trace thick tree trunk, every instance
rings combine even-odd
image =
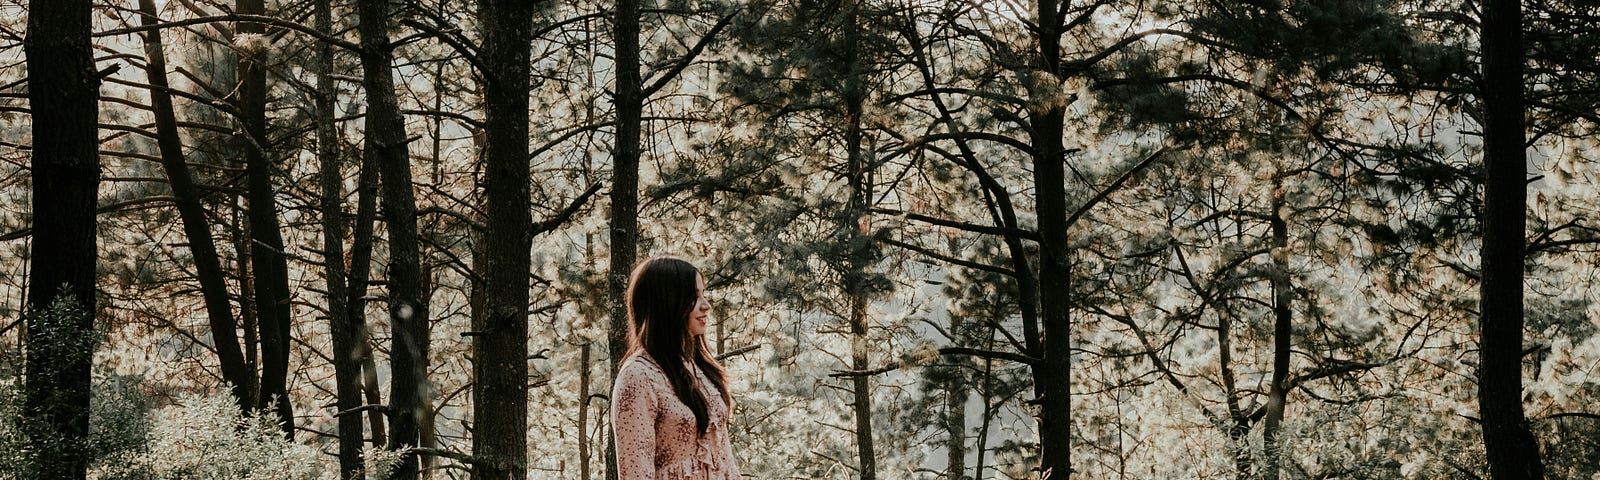
[[[398,106],[393,82],[392,51],[387,32],[389,21],[388,1],[384,0],[361,0],[357,6],[363,70],[363,86],[367,93],[365,156],[379,169],[384,219],[388,235],[389,253],[388,283],[391,347],[390,450],[403,450],[419,446],[421,424],[428,412],[426,406],[428,348],[427,323],[429,319],[427,283],[423,275],[410,162],[404,120]],[[390,478],[408,480],[417,479],[419,462],[416,455],[406,455]]]
[[[327,299],[333,350],[332,354],[335,377],[336,412],[348,412],[361,406],[361,361],[365,345],[364,322],[353,321],[349,305],[349,288],[345,263],[344,240],[346,228],[343,210],[343,177],[340,159],[339,136],[335,122],[334,106],[337,94],[332,77],[334,57],[333,46],[325,44],[320,47],[318,58],[313,64],[317,77],[315,101],[317,136],[317,150],[320,168],[320,211],[322,216],[324,261],[327,278]],[[338,416],[338,454],[340,478],[346,480],[359,477],[363,468],[362,449],[365,434],[360,413],[348,413]],[[316,0],[314,7],[315,29],[332,34],[331,0]]]
[[[1273,363],[1264,420],[1263,438],[1265,463],[1262,478],[1268,480],[1278,480],[1280,473],[1281,460],[1284,456],[1279,437],[1286,404],[1287,393],[1285,383],[1290,365],[1292,326],[1292,293],[1288,268],[1288,241],[1287,222],[1284,216],[1284,205],[1281,172],[1274,176],[1270,223],[1273,269],[1270,281],[1272,286],[1274,319],[1273,340]]]
[[[624,296],[629,275],[637,258],[638,228],[638,174],[641,152],[641,127],[643,99],[640,71],[640,22],[641,10],[639,0],[617,0],[613,23],[616,65],[615,93],[614,97],[617,119],[613,160],[613,177],[610,195],[610,254],[608,291],[610,302],[610,325],[608,338],[611,373],[614,378],[626,352],[627,312]],[[608,426],[607,454],[608,480],[616,480],[614,436]]]
[[[1034,183],[1040,238],[1039,295],[1042,324],[1042,360],[1034,370],[1036,394],[1041,408],[1039,412],[1041,468],[1047,479],[1067,479],[1071,472],[1070,441],[1070,321],[1071,291],[1064,167],[1065,151],[1062,138],[1064,129],[1064,107],[1055,101],[1039,101],[1031,109]],[[1040,1],[1038,16],[1040,51],[1036,74],[1058,82],[1062,75],[1058,3]],[[1035,97],[1058,95],[1052,91],[1030,91]]]
[[[487,206],[484,248],[485,311],[474,337],[474,407],[473,454],[480,460],[473,468],[473,480],[523,480],[527,478],[527,412],[529,395],[527,354],[532,222],[530,210],[531,183],[528,145],[529,129],[529,81],[533,15],[538,7],[536,2],[512,0],[482,0],[478,11],[483,33],[484,99],[486,107],[484,156],[486,164],[484,189]]]
[[[189,172],[180,138],[167,79],[163,37],[160,28],[145,32],[146,72],[151,86],[150,93],[160,155],[194,262],[213,342],[223,379],[230,384],[230,390],[241,412],[248,413],[255,405],[255,373],[246,362],[238,338],[238,328],[229,299],[221,263],[200,198],[201,194]],[[140,0],[141,25],[152,26],[160,23],[153,0]]]
[[[84,479],[89,461],[90,367],[95,348],[96,203],[100,178],[97,131],[99,77],[94,69],[90,38],[91,8],[89,0],[36,0],[30,3],[25,45],[33,139],[31,164],[33,233],[27,306],[24,418],[30,420],[27,432],[35,454],[31,478]]]
[[[251,272],[254,279],[257,316],[261,346],[261,377],[257,407],[275,410],[285,437],[292,438],[294,429],[292,405],[286,391],[288,372],[291,312],[288,272],[272,180],[273,166],[268,154],[270,140],[266,130],[266,87],[265,63],[270,48],[244,40],[247,47],[240,49],[238,65],[241,82],[236,103],[240,109],[247,142],[245,150],[251,248]],[[244,15],[261,15],[265,12],[262,0],[238,0],[234,11]],[[238,36],[263,35],[262,24],[241,22],[236,27]]]
[[[1530,429],[1522,403],[1522,369],[1527,171],[1525,154],[1524,53],[1522,42],[1522,6],[1517,0],[1489,0],[1484,4],[1481,31],[1483,82],[1479,97],[1484,103],[1484,158],[1485,168],[1483,209],[1482,276],[1480,287],[1480,359],[1478,393],[1487,460],[1493,480],[1541,479],[1544,473],[1539,446]]]

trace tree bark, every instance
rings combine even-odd
[[[335,122],[335,102],[337,94],[332,77],[334,60],[333,45],[320,45],[317,59],[313,64],[317,77],[315,98],[317,147],[320,169],[320,210],[322,219],[324,263],[327,277],[327,297],[335,379],[336,411],[345,412],[361,407],[361,361],[365,345],[364,322],[352,321],[344,247],[346,226],[343,210],[343,177],[340,159],[339,136]],[[365,434],[360,413],[338,416],[338,454],[340,478],[346,480],[358,478],[363,470],[362,447]],[[316,0],[314,7],[314,28],[323,33],[332,34],[331,0]]]
[[[392,49],[388,35],[389,13],[387,0],[361,0],[357,6],[363,75],[363,86],[367,93],[367,105],[364,153],[378,169],[381,180],[382,211],[388,236],[389,254],[388,283],[391,338],[390,436],[388,445],[391,450],[411,449],[420,446],[420,427],[426,416],[428,344],[427,325],[429,319],[427,282],[423,275],[411,170],[404,120],[398,106],[393,82]],[[390,479],[411,480],[417,478],[419,461],[416,455],[404,455],[398,468],[390,475]]]
[[[200,200],[201,195],[188,169],[178,128],[166,73],[163,36],[160,29],[145,31],[146,73],[152,87],[149,91],[155,122],[158,149],[193,259],[213,342],[223,379],[230,384],[230,391],[242,413],[249,413],[255,405],[256,372],[246,363],[238,338],[238,325],[232,311],[221,263],[204,209]],[[150,26],[160,23],[153,0],[140,0],[141,25]]]
[[[969,391],[964,372],[971,365],[967,357],[952,357],[947,359],[955,365],[948,367],[950,371],[945,387],[945,413],[943,417],[947,440],[946,449],[947,471],[945,476],[947,480],[964,480],[966,450],[965,437],[967,422],[966,407]],[[962,328],[962,319],[958,316],[952,316],[950,320],[950,332],[956,335]]]
[[[292,405],[286,391],[288,372],[291,312],[288,272],[272,180],[273,166],[268,153],[270,140],[267,134],[265,64],[269,49],[253,47],[240,49],[238,61],[241,82],[236,97],[247,142],[245,147],[249,226],[251,242],[251,273],[254,279],[257,316],[261,346],[261,376],[257,408],[274,410],[285,436],[292,439],[295,426]],[[246,15],[263,15],[263,0],[237,0],[234,11]],[[260,23],[240,22],[236,26],[237,36],[262,35],[264,30]]]
[[[608,338],[611,376],[613,380],[626,352],[628,324],[625,296],[628,278],[637,259],[638,227],[638,174],[641,152],[641,126],[643,99],[640,71],[640,23],[641,9],[639,0],[617,0],[613,25],[616,65],[615,93],[613,98],[617,117],[613,162],[613,177],[610,195],[610,254],[608,291],[610,302],[610,325]],[[616,480],[614,435],[608,425],[607,458],[608,480]]]
[[[1061,102],[1042,100],[1057,94],[1053,91],[1039,91],[1037,86],[1049,81],[1053,90],[1062,77],[1061,60],[1060,3],[1041,1],[1037,4],[1040,50],[1034,74],[1045,78],[1030,83],[1030,95],[1041,100],[1031,103],[1029,116],[1032,123],[1033,171],[1040,239],[1039,295],[1042,324],[1042,361],[1033,369],[1039,409],[1041,469],[1047,479],[1067,479],[1071,473],[1070,440],[1070,309],[1071,304],[1070,257],[1068,242],[1064,164],[1066,160],[1063,139],[1065,110]]]
[[[1517,0],[1488,0],[1484,3],[1481,30],[1483,84],[1479,97],[1484,103],[1484,158],[1485,168],[1482,227],[1482,278],[1480,286],[1480,358],[1478,390],[1486,455],[1493,480],[1542,479],[1544,474],[1538,442],[1532,433],[1522,405],[1522,360],[1524,313],[1524,291],[1527,173],[1525,146],[1524,53],[1522,42],[1522,6]]]
[[[592,344],[586,343],[581,346],[580,361],[580,379],[578,397],[578,429],[577,437],[580,462],[580,479],[586,480],[590,479],[591,461],[591,447],[589,439],[589,426],[588,428],[590,385],[591,377],[590,368]]]
[[[531,182],[528,143],[531,41],[533,13],[539,8],[537,2],[510,0],[482,0],[478,12],[483,31],[484,101],[486,106],[484,195],[487,203],[484,242],[484,312],[474,330],[474,408],[473,453],[480,461],[473,466],[473,480],[523,480],[527,479],[528,337],[528,311],[531,271],[530,258],[532,227],[530,207]]]
[[[380,185],[378,169],[373,160],[363,155],[360,162],[356,195],[357,209],[354,221],[347,283],[348,287],[347,318],[352,329],[354,347],[359,353],[361,392],[365,399],[365,404],[378,405],[382,403],[372,346],[369,342],[366,320],[366,296],[369,289],[377,198]],[[371,410],[368,414],[372,448],[381,448],[388,444],[383,411]]]
[[[1264,420],[1263,438],[1265,463],[1262,478],[1269,480],[1277,480],[1280,475],[1280,467],[1283,456],[1279,435],[1286,405],[1287,395],[1285,383],[1289,369],[1292,341],[1292,293],[1288,268],[1288,230],[1284,212],[1284,199],[1282,171],[1274,174],[1270,223],[1273,269],[1270,279],[1273,295],[1274,328],[1273,333],[1273,363]]]
[[[23,417],[31,422],[26,430],[35,453],[30,471],[32,478],[84,479],[92,453],[89,449],[90,369],[95,347],[96,206],[100,176],[97,131],[99,77],[94,68],[90,36],[92,3],[88,0],[36,0],[30,3],[27,34],[24,40],[33,140],[31,161],[33,232],[28,299]]]
[[[858,0],[845,0],[843,7],[843,28],[842,51],[846,68],[842,94],[845,125],[845,140],[849,194],[841,231],[846,232],[844,248],[845,280],[845,295],[850,304],[849,315],[851,339],[851,368],[859,372],[869,370],[870,318],[868,314],[868,296],[871,292],[866,269],[873,262],[869,230],[864,232],[863,218],[871,202],[871,189],[868,179],[869,166],[863,153],[863,116],[866,91],[860,57],[860,6]],[[873,432],[871,375],[851,376],[859,479],[874,480],[876,476],[876,459]]]

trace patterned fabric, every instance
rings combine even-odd
[[[718,390],[696,365],[688,365],[708,403],[709,426],[705,436],[698,435],[694,412],[676,396],[666,375],[648,354],[642,352],[624,361],[612,391],[612,423],[614,427],[620,480],[738,480],[740,475],[733,458],[727,427],[730,412]]]

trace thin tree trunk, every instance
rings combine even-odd
[[[33,229],[26,337],[24,418],[32,420],[27,430],[35,450],[32,478],[84,479],[92,455],[89,449],[90,369],[94,352],[95,276],[97,245],[95,213],[100,177],[97,131],[99,77],[94,69],[90,38],[91,2],[87,0],[31,1],[25,45],[33,139],[31,164]]]
[[[233,267],[239,286],[238,298],[244,360],[252,377],[257,382],[251,393],[252,409],[260,394],[259,375],[260,358],[259,353],[259,332],[257,319],[258,313],[255,300],[256,290],[250,271],[250,265],[252,260],[250,242],[251,237],[247,210],[239,200],[239,195],[235,194],[230,197],[230,227],[233,233],[232,244],[236,257]],[[229,162],[231,168],[242,168],[237,162]]]
[[[985,475],[989,432],[998,404],[993,400],[995,396],[994,385],[993,358],[983,357],[983,384],[982,389],[983,411],[978,436],[975,447],[977,455],[973,480],[983,480]],[[985,349],[992,350],[995,340],[996,330],[1000,327],[994,327],[989,330],[989,334],[985,344]],[[1005,312],[997,307],[993,313],[996,317],[1004,318]]]
[[[579,409],[577,434],[578,448],[580,459],[580,480],[590,480],[590,470],[591,450],[588,425],[589,409],[590,382],[591,380],[590,367],[592,344],[586,343],[581,346],[580,361],[580,379],[578,397],[578,402]]]
[[[532,220],[530,209],[531,178],[529,168],[529,84],[533,15],[539,3],[514,0],[482,0],[478,12],[483,31],[484,95],[486,110],[484,139],[486,217],[484,243],[485,311],[474,337],[474,404],[473,454],[480,461],[473,466],[473,480],[523,480],[527,479],[528,337],[528,309],[531,272],[530,260]]]
[[[356,194],[357,210],[353,226],[348,283],[347,318],[352,329],[352,343],[358,353],[360,384],[367,405],[378,405],[382,403],[372,346],[369,342],[366,320],[366,296],[369,288],[378,190],[380,186],[378,169],[373,160],[363,155],[360,161]],[[371,447],[381,448],[387,445],[384,411],[370,410],[368,414],[368,426],[371,431]]]
[[[332,46],[325,44],[320,47],[318,58],[313,64],[317,75],[315,102],[317,134],[317,149],[321,171],[320,184],[320,209],[322,218],[324,263],[327,277],[327,297],[335,376],[336,411],[345,412],[361,407],[361,362],[365,342],[362,322],[352,321],[344,250],[345,224],[343,209],[343,178],[340,159],[339,139],[334,110],[336,92],[332,76],[334,59]],[[359,477],[363,467],[362,448],[365,434],[360,413],[338,416],[338,453],[340,478],[348,480]],[[317,0],[314,5],[315,29],[332,34],[331,0]]]
[[[860,479],[865,480],[872,480],[876,478],[876,467],[873,434],[872,416],[871,375],[856,375],[852,377],[853,409],[856,427],[856,438]],[[852,369],[860,373],[869,369],[867,350],[869,342],[867,329],[866,298],[857,292],[851,296]]]
[[[869,242],[854,242],[865,234],[859,226],[871,200],[868,169],[862,149],[864,135],[862,121],[866,91],[860,59],[860,6],[857,0],[846,0],[843,6],[843,59],[847,69],[842,94],[846,125],[845,140],[849,194],[842,231],[848,232],[846,250],[845,295],[850,301],[851,369],[860,372],[870,369],[868,352],[870,344],[868,306],[869,284],[865,269],[873,260]],[[873,435],[871,375],[857,375],[852,377],[853,408],[858,459],[858,472],[860,480],[874,480],[876,476],[876,460]]]
[[[1480,286],[1480,359],[1478,390],[1485,446],[1491,477],[1495,480],[1541,479],[1544,475],[1539,446],[1531,431],[1522,403],[1522,368],[1527,174],[1525,146],[1524,59],[1521,2],[1514,0],[1488,0],[1484,3],[1481,30],[1483,81],[1480,97],[1484,104],[1484,157],[1485,169],[1483,206],[1482,275]]]
[[[964,479],[966,449],[965,438],[967,420],[966,409],[969,389],[966,381],[965,370],[970,361],[965,357],[956,356],[948,359],[955,364],[949,367],[950,371],[945,387],[945,406],[944,425],[947,437],[946,451],[947,467],[946,480],[960,480]],[[950,332],[956,336],[963,326],[960,316],[952,316],[950,320]]]
[[[1228,412],[1227,429],[1224,433],[1228,436],[1236,471],[1236,478],[1243,480],[1251,479],[1255,470],[1254,461],[1247,437],[1250,431],[1252,422],[1240,406],[1238,390],[1232,366],[1232,334],[1233,318],[1225,313],[1218,316],[1217,338],[1219,355],[1218,362],[1225,405]]]
[[[1067,479],[1071,473],[1070,438],[1070,302],[1071,292],[1064,165],[1066,159],[1062,139],[1064,128],[1064,107],[1057,101],[1039,101],[1031,107],[1034,185],[1040,237],[1039,295],[1042,324],[1042,360],[1034,370],[1036,394],[1041,408],[1039,415],[1041,468],[1047,479]],[[1058,2],[1039,1],[1038,20],[1040,44],[1037,73],[1048,79],[1062,79]],[[1029,92],[1034,97],[1057,95],[1051,90]]]
[[[1283,454],[1279,434],[1286,404],[1287,393],[1285,387],[1289,367],[1291,350],[1292,295],[1288,267],[1288,241],[1287,222],[1284,216],[1284,206],[1282,173],[1278,172],[1273,178],[1273,191],[1270,222],[1273,269],[1270,279],[1273,293],[1274,331],[1273,364],[1264,419],[1263,442],[1265,463],[1262,477],[1267,480],[1277,480],[1280,475],[1280,467]]]
[[[427,414],[425,403],[427,387],[427,324],[429,317],[426,280],[423,276],[412,179],[404,120],[398,106],[393,82],[392,51],[388,36],[389,14],[387,0],[361,0],[357,6],[363,70],[363,86],[367,93],[365,153],[378,168],[381,179],[380,190],[384,206],[383,213],[389,244],[388,290],[391,337],[390,435],[389,448],[394,451],[414,448],[420,445],[420,425]],[[416,455],[404,455],[398,468],[390,475],[390,479],[411,480],[417,479],[419,462]]]
[[[194,261],[213,342],[223,379],[230,384],[230,391],[241,411],[247,414],[255,405],[255,373],[246,362],[239,343],[238,328],[229,299],[221,263],[198,190],[186,164],[166,74],[163,37],[160,28],[145,32],[146,74],[152,87],[149,91],[154,115],[159,152]],[[153,0],[140,0],[141,25],[150,26],[160,23]]]
[[[251,268],[256,290],[257,321],[260,332],[262,370],[257,404],[258,408],[274,410],[286,438],[293,438],[294,417],[287,391],[291,315],[290,294],[287,277],[287,264],[276,206],[276,196],[272,182],[273,167],[267,151],[270,147],[266,121],[266,87],[265,63],[269,48],[251,45],[240,50],[238,62],[241,82],[237,99],[247,142],[245,149],[251,247]],[[235,11],[243,15],[261,15],[265,12],[262,0],[237,0]],[[260,23],[239,22],[236,27],[238,36],[263,35],[264,29]]]
[[[613,149],[613,177],[610,195],[610,254],[608,291],[610,302],[610,325],[608,337],[611,375],[613,380],[626,352],[627,312],[624,298],[629,274],[637,260],[638,226],[638,174],[641,152],[641,126],[643,99],[640,71],[640,23],[641,9],[639,0],[618,0],[613,21],[616,69],[614,104],[617,112],[615,142]],[[607,454],[608,480],[616,480],[614,435],[608,426]]]

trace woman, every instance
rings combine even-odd
[[[732,404],[724,370],[710,353],[703,339],[710,307],[704,296],[705,282],[695,267],[683,260],[666,256],[649,259],[633,270],[625,296],[630,320],[628,351],[613,387],[612,423],[614,427],[618,470],[620,480],[727,480],[741,477],[732,456],[727,427]]]

